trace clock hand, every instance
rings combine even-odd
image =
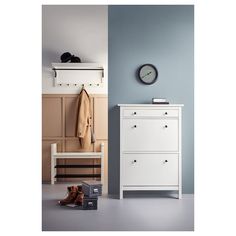
[[[151,71],[149,72],[142,77],[143,78],[147,76],[152,73]]]

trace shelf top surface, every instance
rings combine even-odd
[[[117,104],[117,106],[122,107],[182,107],[185,105],[183,104]]]
[[[101,64],[97,63],[52,63],[52,68],[55,69],[103,69],[103,66]]]

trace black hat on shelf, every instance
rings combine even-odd
[[[72,56],[71,53],[67,52],[66,52],[62,54],[60,58],[62,63],[65,63],[70,61]]]
[[[75,56],[68,52],[66,52],[62,54],[60,58],[61,58],[61,62],[64,63],[70,62],[73,63],[80,63],[81,61],[81,59],[79,57]]]
[[[79,57],[72,55],[71,59],[71,63],[80,63],[81,61],[81,59]]]

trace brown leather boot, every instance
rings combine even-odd
[[[78,188],[78,192],[82,192],[82,185],[78,185],[77,188]]]
[[[79,192],[78,190],[78,194],[74,202],[76,205],[82,206],[83,202],[84,194],[82,191],[82,187],[80,186],[78,186]]]
[[[75,201],[78,194],[78,187],[76,186],[71,186],[67,188],[68,190],[68,196],[64,199],[58,202],[61,205],[65,205],[70,204],[75,202],[73,201]]]

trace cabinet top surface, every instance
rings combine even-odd
[[[181,104],[117,104],[117,106],[122,107],[182,107],[185,105]]]

